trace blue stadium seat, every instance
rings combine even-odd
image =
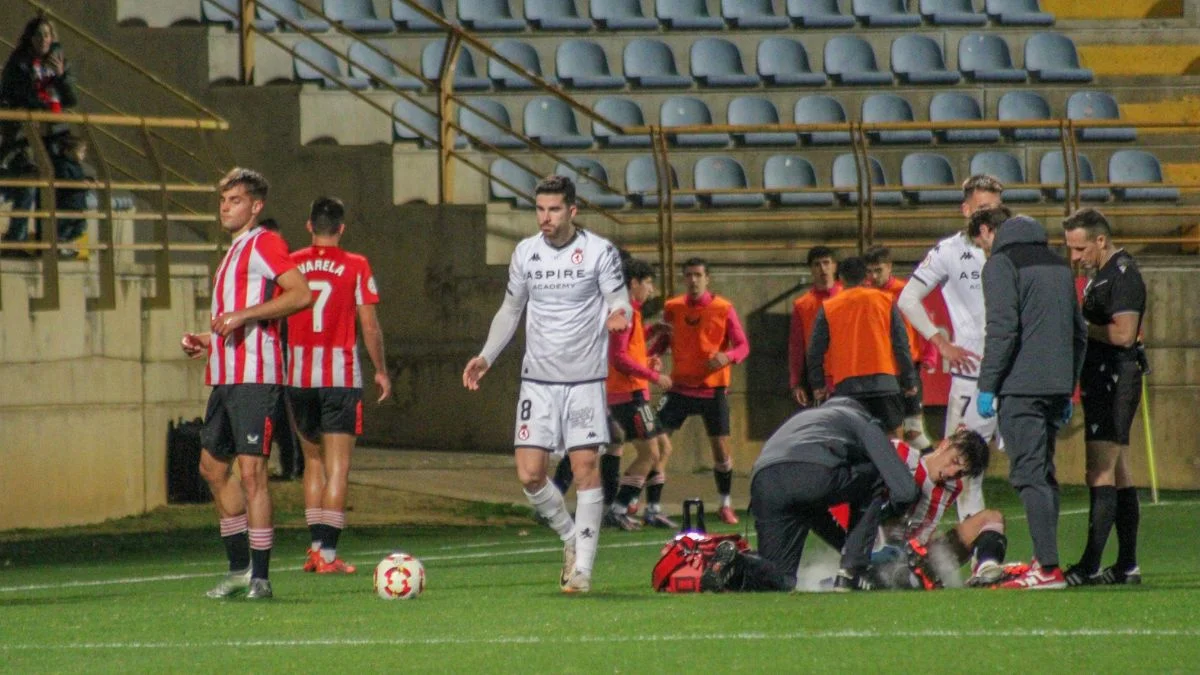
[[[983,174],[995,177],[1004,184],[1003,197],[1004,202],[1015,203],[1036,202],[1040,200],[1041,194],[1039,190],[1034,188],[1016,188],[1011,186],[1026,183],[1026,180],[1020,159],[1006,152],[992,151],[986,151],[974,155],[970,162],[970,175],[976,175]]]
[[[800,98],[794,106],[793,122],[797,124],[834,124],[847,122],[847,116],[844,108],[838,100],[825,95],[811,95]],[[851,142],[850,131],[813,131],[811,132],[800,132],[800,137],[805,143],[813,145],[846,144]]]
[[[663,102],[660,112],[660,123],[665,128],[680,126],[713,125],[711,111],[701,99],[690,97],[672,97]],[[730,142],[730,135],[726,133],[669,133],[668,138],[672,143],[684,147],[726,147]]]
[[[857,205],[859,201],[858,192],[858,169],[855,154],[842,154],[835,158],[832,167],[833,185],[835,189],[834,193],[838,200],[846,204]],[[900,205],[904,201],[901,193],[897,191],[879,191],[873,187],[885,185],[886,181],[882,166],[875,157],[869,157],[869,179],[872,186],[872,202],[877,205]]]
[[[862,100],[861,119],[865,123],[915,122],[912,108],[907,100],[894,94],[873,94]],[[906,130],[876,130],[867,132],[869,138],[874,142],[887,144],[914,143],[931,144],[934,137],[930,130],[908,129]]]
[[[983,26],[987,21],[986,15],[975,11],[971,0],[920,0],[919,11],[927,22],[939,26]]]
[[[580,16],[574,0],[524,0],[524,9],[527,22],[532,26],[538,29],[561,31],[585,31],[592,29],[592,21],[587,18]]]
[[[724,18],[709,15],[706,0],[656,0],[656,15],[661,23],[670,30],[719,30],[724,28]]]
[[[1062,152],[1058,150],[1049,152],[1042,156],[1039,169],[1039,180],[1041,184],[1058,185],[1064,184],[1067,175],[1067,171]],[[1079,164],[1078,181],[1081,185],[1096,182],[1094,171],[1089,159],[1085,155],[1079,154],[1078,159]],[[1080,192],[1081,201],[1098,202],[1103,202],[1108,200],[1111,195],[1109,188],[1091,188],[1081,187]],[[1067,198],[1065,188],[1044,188],[1046,195],[1056,201],[1063,201]]]
[[[853,27],[855,23],[854,18],[840,12],[837,0],[787,0],[786,7],[787,14],[794,24],[800,27],[822,29],[849,28]]]
[[[523,31],[527,28],[524,20],[514,17],[508,0],[458,0],[457,7],[457,13],[458,21],[466,28],[477,31]]]
[[[294,72],[298,82],[319,81],[324,89],[339,89],[346,88],[360,90],[369,88],[370,82],[367,78],[347,76],[342,60],[337,54],[323,45],[311,40],[302,40],[295,45]]]
[[[763,164],[763,183],[767,199],[776,205],[785,206],[832,206],[835,202],[832,192],[800,192],[790,191],[799,188],[817,188],[817,181],[814,168],[808,160],[794,155],[775,155],[768,158]]]
[[[459,91],[488,89],[491,83],[487,78],[478,76],[474,64],[474,60],[470,52],[466,47],[462,46],[455,64],[454,83],[454,89]],[[422,74],[426,79],[436,82],[440,79],[440,74],[446,43],[445,38],[439,38],[424,47],[421,58]]]
[[[469,143],[483,148],[482,142],[501,149],[520,149],[526,146],[525,142],[510,132],[514,127],[507,108],[499,101],[475,98],[467,99],[466,103],[478,109],[480,114],[463,106],[457,107],[458,123],[462,130],[457,140],[457,146],[462,147]],[[467,139],[464,134],[470,134],[479,140]],[[487,117],[494,119],[497,123],[488,120]]]
[[[867,27],[914,27],[919,25],[921,21],[920,16],[908,13],[905,0],[852,0],[852,11],[856,18]]]
[[[489,168],[491,199],[510,201],[515,207],[530,209],[534,207],[533,196],[539,177],[531,173],[505,158],[501,158],[492,162]],[[501,180],[513,187],[511,188],[500,182]]]
[[[931,99],[929,109],[929,119],[934,122],[961,121],[977,121],[983,119],[982,109],[979,103],[972,95],[961,92],[940,92]],[[934,130],[941,142],[988,143],[999,141],[1001,137],[1000,129],[960,129],[956,130]]]
[[[635,206],[641,208],[657,208],[659,203],[659,191],[658,176],[653,156],[638,156],[630,160],[626,167],[625,176],[625,186],[630,202]],[[672,204],[674,208],[691,208],[697,205],[696,195],[672,193]],[[670,180],[673,188],[679,188],[678,175],[674,166],[670,166]]]
[[[905,196],[915,203],[922,204],[959,203],[962,199],[962,193],[956,181],[950,164],[944,156],[934,153],[918,152],[905,156],[901,164],[901,185],[907,187],[947,185],[951,189],[908,189],[903,191]]]
[[[694,185],[697,190],[745,189],[749,187],[744,167],[736,160],[726,157],[703,157],[694,165]],[[706,205],[714,207],[736,207],[747,208],[764,206],[766,202],[764,194],[741,193],[743,194],[704,194],[698,195],[699,200]]]
[[[951,71],[946,68],[945,60],[940,45],[932,39],[923,35],[905,35],[895,39],[891,46],[891,68],[901,83],[916,84],[956,84],[962,79],[958,71]]]
[[[1028,38],[1025,43],[1025,68],[1035,82],[1092,82],[1094,72],[1080,66],[1077,51],[1071,39],[1059,33],[1039,33]]]
[[[745,72],[740,52],[732,42],[719,38],[706,37],[695,40],[692,44],[690,52],[691,73],[694,79],[703,86],[714,87],[756,87],[760,81],[758,77]]]
[[[583,89],[603,89],[624,88],[626,79],[611,73],[608,60],[603,48],[593,41],[573,39],[561,42],[556,53],[556,70],[558,80],[568,86]]]
[[[765,98],[744,96],[733,99],[729,104],[727,111],[727,122],[731,125],[774,125],[782,123],[774,103]],[[733,133],[733,139],[740,145],[750,146],[795,145],[798,141],[798,135],[794,132],[751,132],[749,133]]]
[[[770,0],[722,0],[721,5],[723,17],[730,27],[737,29],[783,29],[790,27],[790,21],[788,17],[775,14]]]
[[[1008,43],[1000,35],[977,33],[972,33],[961,38],[958,44],[958,68],[968,78],[977,82],[1001,82],[1022,83],[1026,81],[1027,73],[1023,70],[1014,68]]]
[[[1110,94],[1097,91],[1079,91],[1072,94],[1067,100],[1067,118],[1073,120],[1120,120],[1119,106]],[[1123,128],[1110,127],[1106,128],[1079,128],[1076,133],[1080,141],[1120,142],[1136,140],[1136,130],[1132,128]]]
[[[388,84],[397,89],[412,91],[424,89],[424,85],[420,79],[401,70],[393,63],[362,42],[351,43],[348,54],[350,76],[369,80],[377,86],[382,82]],[[386,43],[373,41],[372,46],[386,53],[388,52]]]
[[[356,33],[385,33],[395,31],[395,25],[392,20],[381,18],[376,14],[372,0],[324,0],[323,11],[326,16],[342,25],[346,29]]]
[[[591,16],[596,25],[602,29],[618,31],[637,30],[657,30],[659,26],[657,18],[643,15],[640,0],[593,0],[589,3]]]
[[[1147,152],[1139,150],[1119,150],[1110,157],[1108,168],[1109,182],[1114,183],[1163,183],[1164,179],[1161,164],[1155,156]],[[1137,187],[1114,187],[1113,192],[1116,198],[1127,201],[1177,201],[1181,194],[1177,187],[1165,187],[1139,186]]]
[[[201,15],[204,22],[212,24],[217,23],[227,24],[231,29],[235,30],[239,28],[240,0],[201,0]],[[276,23],[275,19],[267,20],[255,19],[254,24],[258,30],[268,32],[274,30]]]
[[[807,52],[801,43],[793,39],[781,37],[767,37],[759,43],[756,60],[758,73],[764,84],[778,86],[824,86],[827,80],[823,72],[814,73],[811,69]]]
[[[516,63],[529,72],[539,76],[543,76],[540,59],[536,50],[530,44],[517,40],[506,39],[495,41],[492,45],[493,49],[499,54]],[[533,81],[493,57],[488,60],[488,76],[495,84],[497,88],[508,89],[531,89],[536,87]]]
[[[330,26],[324,19],[308,19],[295,0],[257,0],[257,25],[261,22],[274,26],[284,31],[295,31],[298,27],[309,32],[321,32],[328,31]],[[268,10],[272,10],[288,20],[279,18]]]
[[[602,97],[594,103],[593,110],[600,115],[616,124],[623,126],[645,126],[645,120],[642,110],[636,102],[628,99],[612,97]],[[650,147],[651,141],[649,134],[635,134],[629,135],[621,134],[599,122],[592,120],[592,134],[602,146],[616,148]]]
[[[1020,25],[1031,26],[1046,26],[1054,24],[1054,16],[1041,10],[1038,0],[986,0],[985,9],[987,15],[994,21],[1002,25],[1015,26]]]
[[[629,41],[626,45],[623,54],[623,69],[625,77],[635,86],[653,88],[689,88],[692,84],[692,78],[679,74],[673,53],[668,45],[656,39],[640,38]]]
[[[998,120],[1003,121],[1050,120],[1052,116],[1048,103],[1040,94],[1030,91],[1010,91],[1001,97],[998,104]],[[1056,125],[1052,127],[1007,129],[1003,132],[1018,142],[1031,141],[1054,141],[1060,138],[1060,129]]]
[[[579,149],[590,148],[593,143],[593,137],[581,134],[573,111],[569,105],[557,98],[550,96],[542,96],[529,101],[524,108],[524,129],[525,135],[540,144],[549,148],[562,148]]]
[[[828,39],[824,49],[824,70],[835,83],[847,85],[885,85],[892,84],[892,76],[890,72],[881,72],[877,65],[875,55],[869,43],[859,37],[848,35],[839,35]]]
[[[392,0],[392,17],[399,28],[408,31],[437,31],[441,30],[440,26],[416,11],[400,0]],[[417,4],[444,18],[445,12],[442,0],[416,0]]]
[[[601,185],[609,183],[607,170],[597,161],[587,158],[567,158],[569,163],[560,163],[556,165],[555,174],[562,175],[572,179],[575,183],[577,188],[577,194],[592,206],[596,206],[607,209],[619,209],[625,206],[626,199],[623,195],[611,192]]]
[[[400,98],[393,104],[392,111],[395,118],[393,123],[394,129],[394,139],[401,141],[416,141],[422,148],[430,148],[437,147],[440,136],[440,128],[439,121],[435,114],[429,112],[404,98]],[[432,110],[437,110],[437,102],[427,100],[423,103]]]

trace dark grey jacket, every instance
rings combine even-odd
[[[978,385],[979,391],[1010,395],[1071,395],[1081,372],[1086,344],[1086,327],[1078,305],[1073,274],[1064,259],[1048,247],[1045,227],[1027,216],[1014,216],[997,230],[991,254],[983,268],[982,279],[986,311],[986,338]]]
[[[888,489],[891,501],[900,509],[915,503],[919,493],[911,472],[900,459],[892,443],[862,405],[850,398],[834,397],[819,407],[801,411],[790,418],[767,440],[752,468],[751,481],[763,468],[782,463],[807,463],[831,468],[848,467],[854,475],[876,472]]]

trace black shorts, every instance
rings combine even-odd
[[[918,375],[917,382],[917,391],[913,396],[904,395],[904,412],[906,418],[915,416],[922,415],[923,411],[923,407],[922,403],[923,397],[923,382]],[[917,371],[919,374],[921,366],[918,363]]]
[[[283,387],[279,385],[253,384],[215,385],[209,397],[203,428],[201,432],[201,445],[215,457],[226,458],[239,454],[269,457],[273,432],[283,420]]]
[[[287,394],[296,426],[300,434],[307,439],[315,440],[323,433],[334,433],[362,435],[362,388],[330,387],[310,388],[288,387]]]
[[[1109,442],[1121,445],[1128,445],[1130,441],[1130,430],[1141,399],[1142,372],[1136,360],[1130,358],[1092,357],[1090,349],[1084,365],[1080,383],[1085,425],[1085,441]]]
[[[693,415],[701,415],[709,437],[730,436],[730,413],[725,388],[715,388],[713,397],[709,398],[687,396],[672,392],[663,395],[657,408],[658,419],[665,432],[672,432],[679,429],[687,418]]]
[[[654,413],[653,409],[640,392],[636,392],[632,401],[609,406],[609,413],[612,420],[619,426],[623,433],[625,441],[644,440],[660,435],[663,431]]]
[[[872,396],[852,396],[852,398],[862,404],[870,414],[880,422],[885,430],[889,432],[902,426],[906,415],[906,404],[904,395],[900,393]]]

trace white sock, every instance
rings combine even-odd
[[[731,507],[732,504],[731,499],[731,495],[726,494],[720,496],[720,501],[721,507]]]
[[[982,489],[983,477],[979,476],[972,478],[963,478],[963,491],[957,497],[957,511],[960,522],[972,515],[985,509]]]
[[[549,525],[560,537],[564,542],[573,536],[574,528],[574,522],[566,509],[564,500],[561,493],[552,481],[548,481],[545,486],[535,493],[524,491],[529,501],[539,514],[548,521]],[[599,518],[597,518],[597,528],[599,523]]]
[[[320,548],[320,555],[322,559],[325,563],[332,563],[336,558],[336,549],[326,548]]]
[[[585,490],[577,491],[576,524],[575,532],[576,550],[576,570],[590,576],[597,549],[601,522],[604,508],[602,487]]]

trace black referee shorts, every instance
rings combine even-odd
[[[1135,358],[1094,353],[1090,348],[1086,356],[1080,383],[1085,425],[1085,440],[1128,445],[1130,441],[1130,430],[1141,399],[1142,372]]]

